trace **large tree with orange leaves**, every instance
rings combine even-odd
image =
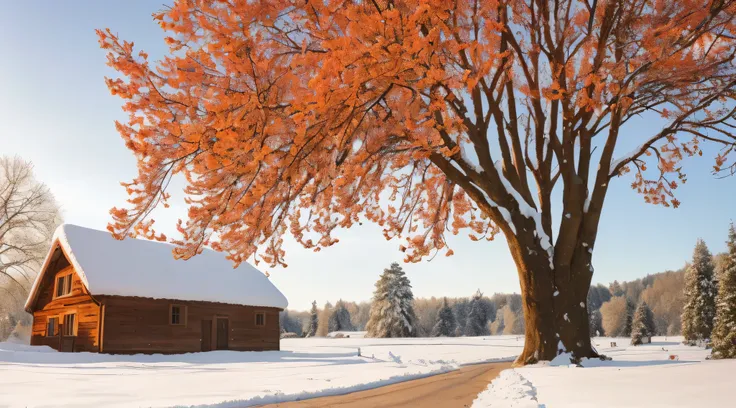
[[[188,221],[181,223],[176,256],[192,257],[205,245],[227,252],[236,264],[254,255],[272,264],[284,263],[283,237],[288,233],[304,246],[316,250],[337,243],[332,232],[366,219],[382,225],[386,239],[399,238],[407,261],[417,261],[439,250],[450,256],[445,234],[467,231],[474,240],[489,239],[503,231],[518,269],[526,322],[526,343],[518,363],[551,359],[564,349],[579,357],[596,356],[589,339],[586,297],[593,272],[591,259],[609,182],[630,171],[634,187],[650,203],[677,207],[673,191],[684,178],[679,162],[686,156],[700,154],[700,142],[720,144],[715,170],[733,170],[726,161],[736,146],[735,85],[736,3],[722,0],[254,0],[180,0],[154,17],[168,34],[169,56],[156,63],[108,30],[98,30],[101,46],[109,51],[108,62],[123,78],[106,80],[111,91],[124,99],[129,121],[116,127],[138,159],[139,176],[126,186],[131,197],[127,209],[113,209],[110,230],[120,238],[129,233],[164,239],[151,229],[150,211],[168,199],[167,185],[174,174],[187,178]],[[637,115],[656,117],[664,126],[647,135],[629,123]],[[641,145],[626,156],[613,156],[618,141],[639,138]],[[562,193],[561,211],[553,222],[552,203],[555,188]]]

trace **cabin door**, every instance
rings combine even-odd
[[[76,337],[76,332],[77,328],[76,323],[76,314],[67,314],[63,316],[62,324],[60,324],[59,337],[60,344],[59,345],[59,352],[74,352],[74,349]]]
[[[229,326],[229,320],[226,318],[217,318],[216,323],[217,332],[216,334],[217,350],[228,350]]]
[[[74,336],[63,336],[63,334],[60,338],[60,351],[63,352],[73,352],[74,350],[75,338]]]
[[[208,351],[212,350],[212,320],[202,320],[201,325],[201,351]]]

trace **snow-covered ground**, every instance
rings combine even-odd
[[[85,353],[58,353],[46,347],[33,347],[20,344],[0,343],[0,407],[52,406],[97,407],[200,406],[239,407],[356,391],[450,370],[465,364],[511,358],[521,351],[523,338],[516,336],[475,337],[465,338],[369,339],[351,334],[350,338],[283,339],[280,352],[215,352],[178,355],[150,355],[116,356]],[[701,348],[683,346],[679,337],[657,337],[651,345],[633,347],[628,345],[628,339],[594,338],[598,350],[614,358],[613,362],[587,361],[585,367],[540,365],[504,371],[474,403],[475,407],[555,408],[560,407],[731,407],[736,361],[706,361],[709,352]],[[670,355],[677,356],[677,360],[669,360]],[[613,340],[618,347],[610,347]]]
[[[360,338],[364,338],[367,332],[365,331],[334,331],[336,332],[332,332],[328,333],[327,337],[333,337],[331,338],[340,337]]]
[[[138,355],[128,356],[85,353],[58,353],[49,348],[5,343],[0,343],[0,406],[21,407],[48,406],[98,407],[199,406],[238,407],[324,395],[331,395],[369,388],[454,369],[464,364],[511,358],[520,352],[524,338],[516,336],[493,336],[495,337],[393,339],[339,338],[282,339],[280,352],[241,352],[223,351],[177,355]]]
[[[629,339],[594,338],[594,342],[600,352],[613,358],[612,361],[593,360],[584,362],[582,368],[570,365],[554,366],[543,364],[516,369],[505,370],[474,402],[473,407],[555,408],[560,407],[570,408],[595,407],[599,408],[620,407],[733,407],[735,403],[732,395],[736,370],[736,361],[705,361],[710,351],[700,348],[681,345],[681,337],[655,337],[651,345],[629,346]],[[611,347],[611,341],[617,342],[617,347]],[[670,356],[676,356],[677,360],[670,360]]]

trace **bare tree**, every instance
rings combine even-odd
[[[14,303],[22,305],[48,249],[49,242],[55,229],[61,221],[58,205],[47,186],[35,179],[33,172],[33,164],[18,157],[1,156],[0,161],[0,283],[0,291],[4,292],[3,297],[11,297]]]
[[[614,337],[620,337],[627,336],[627,317],[629,312],[626,299],[621,296],[617,296],[606,302],[601,306],[600,311],[602,318],[602,325],[607,336]]]
[[[517,335],[525,333],[525,327],[524,323],[523,316],[520,309],[518,312],[513,310],[508,303],[503,309],[503,321],[504,323],[503,334],[508,335]]]

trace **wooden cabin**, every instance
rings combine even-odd
[[[50,250],[31,290],[25,308],[33,317],[31,344],[49,346],[63,352],[142,353],[179,353],[218,350],[258,351],[263,350],[279,350],[279,312],[287,307],[287,300],[265,275],[247,263],[243,263],[236,268],[224,255],[208,249],[188,260],[175,260],[170,244],[129,238],[121,241],[113,238],[110,233],[66,224],[56,231]]]

